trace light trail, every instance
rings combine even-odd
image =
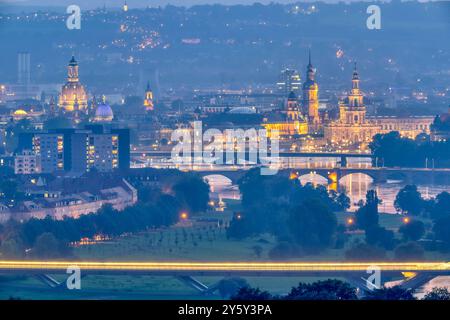
[[[332,272],[352,272],[365,271],[374,266],[379,267],[381,271],[404,272],[416,272],[420,271],[427,272],[450,272],[450,262],[372,262],[368,263],[338,262],[111,262],[89,261],[5,261],[0,261],[0,272],[19,271],[65,272],[68,267],[78,266],[83,271],[135,272],[199,272],[209,273],[220,272],[234,272],[273,273]]]

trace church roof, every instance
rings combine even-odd
[[[113,118],[114,117],[113,112],[110,106],[106,103],[102,103],[100,104],[99,104],[95,112],[95,120],[98,121],[111,121]]]

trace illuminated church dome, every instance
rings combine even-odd
[[[68,75],[67,82],[63,85],[59,99],[59,106],[69,112],[76,111],[82,111],[86,110],[87,106],[87,96],[85,88],[79,81],[78,70],[78,64],[73,55],[68,66]]]
[[[103,98],[103,102],[99,104],[95,112],[94,122],[109,122],[113,120],[114,116],[113,112],[110,106],[106,103],[104,99]]]

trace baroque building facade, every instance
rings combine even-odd
[[[73,55],[68,66],[68,72],[67,81],[62,87],[61,93],[59,97],[59,106],[62,110],[66,112],[83,113],[87,113],[88,103],[88,99],[85,87],[79,80],[79,70],[78,63]]]
[[[278,135],[281,139],[292,137],[298,135],[304,135],[308,134],[308,123],[304,118],[301,113],[300,108],[297,97],[292,90],[285,103],[285,108],[281,113],[277,114],[271,114],[270,117],[266,118],[263,126],[267,131],[268,137],[272,137],[274,131],[277,131]]]
[[[347,98],[339,103],[339,119],[329,122],[324,125],[324,138],[327,144],[336,145],[344,147],[351,146],[359,146],[362,150],[372,141],[374,135],[387,133],[391,131],[398,131],[401,136],[407,137],[413,139],[418,135],[422,133],[429,134],[434,117],[427,116],[423,117],[372,117],[366,116],[366,107],[364,104],[364,96],[360,88],[360,81],[358,72],[355,65],[352,78],[352,88]]]

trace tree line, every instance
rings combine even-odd
[[[121,211],[116,210],[110,205],[104,205],[101,209],[94,213],[83,215],[77,218],[65,217],[61,220],[57,220],[49,216],[43,219],[33,218],[23,223],[11,219],[6,225],[0,226],[0,251],[3,256],[17,258],[26,256],[26,249],[31,248],[30,253],[35,256],[46,257],[57,257],[70,255],[70,243],[78,241],[83,238],[92,238],[97,235],[113,238],[119,236],[172,225],[179,221],[181,212],[187,212],[196,213],[205,209],[209,200],[209,186],[199,178],[194,176],[184,176],[172,188],[171,194],[164,193],[159,189],[143,186],[139,188],[138,197],[140,199],[136,205],[128,207]]]
[[[401,167],[415,167],[419,168],[426,167],[430,168],[435,167],[450,167],[450,141],[431,141],[429,136],[425,134],[420,134],[414,140],[405,137],[401,137],[398,131],[393,131],[385,134],[376,134],[369,146],[374,157],[374,165],[392,167],[396,166]]]
[[[231,300],[323,300],[418,300],[414,295],[414,291],[410,289],[405,289],[398,286],[388,288],[384,287],[368,291],[364,296],[359,297],[356,289],[346,282],[335,279],[329,279],[310,283],[304,283],[300,282],[296,287],[293,287],[289,293],[285,295],[273,295],[269,292],[248,286],[244,286],[239,289],[231,296]],[[445,288],[435,287],[424,296],[422,300],[450,300],[450,292]]]
[[[261,176],[258,170],[250,170],[238,183],[241,192],[243,211],[234,215],[227,231],[227,237],[241,239],[249,236],[267,233],[275,235],[279,241],[279,246],[273,254],[282,258],[285,252],[289,255],[299,251],[316,252],[334,245],[340,229],[334,211],[344,211],[350,207],[350,200],[344,193],[328,192],[325,187],[321,186],[316,187],[311,184],[302,185],[298,179],[287,179],[281,176]]]

